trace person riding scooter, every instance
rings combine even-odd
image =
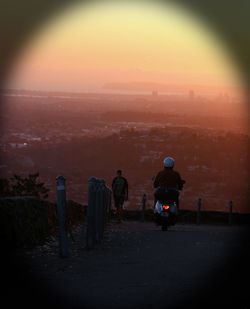
[[[178,172],[173,170],[174,164],[174,159],[170,157],[166,157],[163,162],[164,168],[164,169],[159,172],[156,177],[154,181],[154,185],[155,191],[154,193],[155,199],[154,207],[155,205],[157,200],[162,200],[166,199],[175,201],[177,206],[177,211],[179,208],[179,190],[182,190],[185,180],[183,180]]]

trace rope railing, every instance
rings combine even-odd
[[[196,224],[199,225],[201,224],[201,213],[202,199],[200,197],[198,198],[197,209]],[[228,223],[231,227],[232,224],[233,212],[233,204],[232,200],[229,201],[228,212]]]
[[[196,220],[196,225],[200,225],[201,224],[202,204],[202,199],[199,197],[197,201],[197,205]],[[143,193],[142,198],[140,212],[141,210],[141,221],[143,222],[145,221],[146,203],[146,195],[147,194]],[[228,225],[232,226],[233,216],[233,204],[232,200],[229,201],[228,210]]]

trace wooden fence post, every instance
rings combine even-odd
[[[104,215],[103,217],[104,203],[104,199],[105,181],[102,179],[97,179],[96,184],[96,200],[95,207],[96,211],[95,215],[96,229],[95,228],[96,242],[99,243],[100,243],[102,238],[103,232],[102,234],[103,223]]]
[[[200,217],[201,203],[201,198],[198,198],[198,202],[197,213],[197,223],[196,221],[197,225],[200,225]]]
[[[104,179],[100,179],[100,194],[101,204],[99,205],[100,209],[99,210],[100,220],[99,231],[100,237],[100,241],[104,240],[103,239],[104,232],[104,228],[105,212],[106,194],[106,190],[105,181]]]
[[[232,225],[232,200],[230,200],[229,205],[229,225]]]
[[[68,243],[67,232],[67,224],[66,203],[66,197],[65,182],[65,178],[62,176],[58,176],[57,178],[56,176],[57,196],[57,211],[58,215],[59,231],[59,252],[61,257],[68,257],[69,255]]]
[[[106,205],[107,209],[106,210],[107,214],[106,212],[107,218],[107,222],[110,222],[111,208],[111,200],[112,196],[111,191],[109,188],[106,188],[107,192],[107,198]]]
[[[94,177],[91,177],[88,182],[88,199],[87,222],[87,233],[86,249],[90,249],[94,247],[96,243],[100,243],[102,241],[104,233],[104,224],[107,218],[107,212],[108,206],[110,210],[111,196],[111,191],[106,187],[104,179],[98,179]]]
[[[142,202],[142,219],[141,219],[143,223],[145,219],[145,215],[146,203],[146,195],[147,194],[143,193]]]
[[[91,177],[88,181],[88,199],[87,218],[87,231],[86,235],[87,237],[86,244],[86,248],[91,250],[94,246],[96,240],[95,237],[96,236],[95,229],[96,224],[95,219],[95,214],[96,194],[96,179],[95,177]]]

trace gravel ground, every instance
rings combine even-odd
[[[70,308],[183,308],[188,306],[206,308],[224,308],[232,304],[237,304],[236,308],[248,308],[248,301],[242,284],[250,272],[244,267],[249,256],[249,245],[246,227],[236,226],[203,225],[199,226],[178,224],[167,232],[163,232],[152,222],[142,222],[126,221],[120,224],[111,221],[104,234],[103,242],[90,251],[85,249],[86,229],[79,226],[73,230],[74,241],[69,238],[70,258],[60,258],[58,252],[58,240],[52,237],[43,245],[31,250],[26,250],[24,260],[23,275],[30,279],[27,283],[21,282],[24,291],[31,291],[36,300],[36,305],[50,305]],[[27,306],[35,304],[26,293],[21,293],[20,284],[17,284],[19,288],[19,301],[23,301]],[[236,251],[241,258],[241,263],[233,258]],[[232,282],[237,282],[235,288]]]

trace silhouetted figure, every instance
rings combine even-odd
[[[121,222],[123,218],[123,204],[125,200],[128,200],[128,183],[126,179],[122,176],[122,172],[121,170],[117,170],[117,176],[113,179],[112,184],[112,188],[115,206],[116,207],[117,215],[119,222]]]
[[[177,209],[179,209],[179,191],[177,190],[182,190],[185,180],[182,179],[179,173],[173,170],[174,164],[174,159],[170,157],[166,157],[163,162],[164,165],[164,169],[158,173],[154,181],[154,185],[155,191],[154,193],[155,199],[154,207],[156,203],[156,200],[162,200],[166,199],[170,202],[175,201],[177,205]]]

